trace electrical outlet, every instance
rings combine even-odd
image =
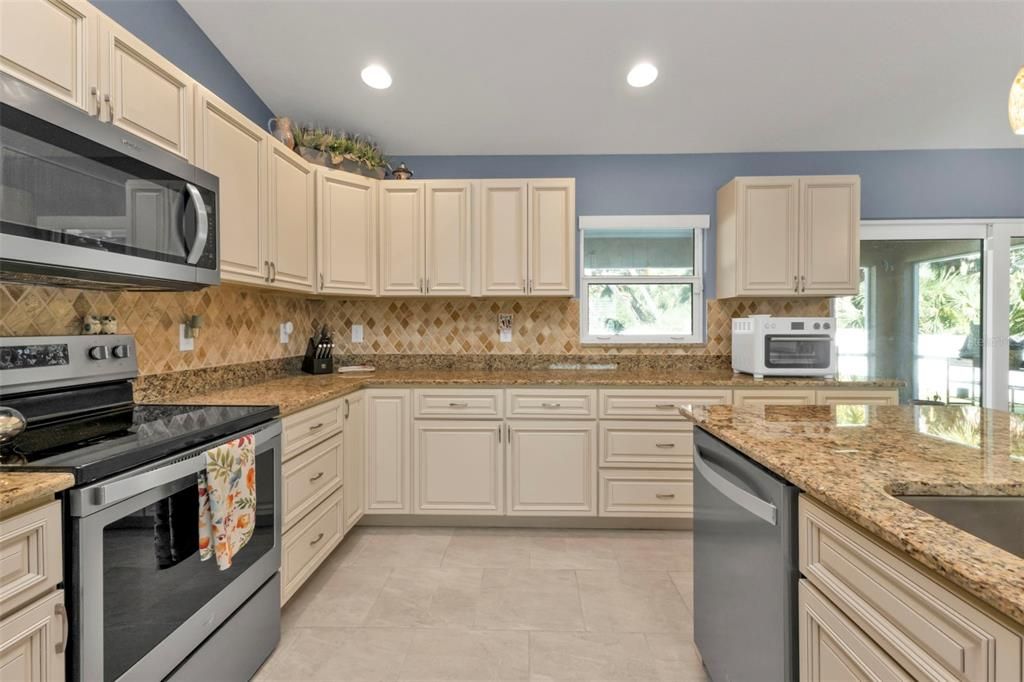
[[[513,314],[498,314],[498,320],[499,340],[503,343],[508,343],[512,341]]]
[[[364,339],[363,329],[363,325],[359,324],[353,324],[351,330],[351,339],[352,343],[362,343]]]
[[[195,338],[186,335],[187,329],[187,325],[183,324],[180,324],[179,329],[179,351],[185,352],[194,350]]]

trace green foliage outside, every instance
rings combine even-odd
[[[691,285],[671,284],[629,285],[623,284],[594,284],[590,286],[589,298],[590,308],[588,312],[590,332],[596,334],[660,335],[664,334],[687,335],[692,333]]]

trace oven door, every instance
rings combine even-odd
[[[5,279],[60,283],[70,279],[94,284],[145,289],[192,289],[219,282],[217,243],[217,178],[170,153],[73,108],[8,76],[0,76],[0,255]]]
[[[833,354],[834,342],[830,335],[769,335],[764,336],[764,366],[766,370],[776,369],[787,370],[830,370],[833,366]]]
[[[220,571],[214,558],[201,562],[198,551],[198,502],[197,473],[206,466],[205,450],[244,434],[239,434],[127,474],[72,491],[70,498],[70,563],[71,678],[75,680],[159,680],[167,676],[280,568],[281,424],[276,421],[256,431],[256,520],[254,534],[227,570]]]

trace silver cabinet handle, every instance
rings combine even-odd
[[[527,293],[527,282],[524,278],[523,285],[523,292],[524,294]]]
[[[793,280],[793,282],[794,292],[798,292],[798,279],[797,275],[794,275]]]
[[[454,408],[465,408],[469,407],[468,402],[449,402],[447,406]]]
[[[676,444],[672,443],[656,443],[656,447],[661,448],[674,448]]]
[[[805,275],[801,275],[800,277],[801,285],[801,293],[806,292],[806,279]]]
[[[92,95],[96,105],[96,115],[98,118],[101,114],[102,107],[97,87],[92,85],[91,90],[91,95]]]
[[[276,264],[272,261],[270,262],[271,272],[271,282],[275,282],[276,280],[277,271],[276,268]]]
[[[324,423],[321,422],[316,424],[309,427],[308,431],[314,431],[319,429],[323,427]]]
[[[317,535],[317,536],[314,540],[310,541],[309,545],[312,546],[316,544],[323,539],[324,535],[323,531]]]
[[[656,496],[659,499],[671,499],[675,497],[675,493],[657,493]]]
[[[560,408],[560,403],[555,403],[543,402],[539,405],[543,408],[550,409],[556,409]]]
[[[502,442],[502,435],[503,427],[499,425],[498,432],[498,441],[500,445]]]
[[[55,654],[63,654],[67,647],[69,631],[69,625],[66,607],[62,602],[54,605],[54,615],[61,618],[62,636],[61,641],[55,645]]]
[[[324,472],[320,471],[322,472],[319,472],[314,476],[309,479],[309,482],[314,482],[320,479],[324,476]]]
[[[197,224],[195,240],[190,249],[186,261],[189,264],[196,264],[199,260],[206,246],[209,235],[209,222],[207,213],[205,203],[197,187],[190,183],[185,183],[185,187],[192,200],[193,208],[195,215]]]
[[[506,425],[506,441],[507,443],[511,443],[511,427],[510,425]]]
[[[736,485],[710,468],[701,455],[699,449],[695,449],[693,456],[694,468],[706,482],[735,504],[773,526],[777,525],[777,510],[776,506],[750,493]]]
[[[110,117],[110,121],[112,124],[114,117],[114,103],[112,97],[108,94],[104,94],[103,100],[108,106],[109,113]]]
[[[429,293],[430,291],[430,282],[429,277],[425,279],[425,293]]]
[[[418,289],[421,294],[424,293],[424,287],[423,278],[420,278],[418,282]]]
[[[655,407],[657,409],[673,409],[677,406],[676,405],[671,403],[664,403],[660,404],[656,404]]]
[[[534,288],[532,279],[531,277],[528,281],[528,293],[532,293]]]
[[[270,263],[267,259],[264,262],[265,273],[266,273],[264,278],[265,282],[270,283]]]
[[[320,288],[322,291],[325,287],[325,281],[323,273],[320,273],[319,276]]]
[[[350,415],[350,406],[349,399],[345,398],[344,401],[344,411],[343,415],[344,419],[348,419]]]

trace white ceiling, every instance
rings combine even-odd
[[[276,114],[372,135],[392,154],[572,154],[1024,147],[1024,138],[1011,134],[1006,117],[1009,83],[1024,61],[1024,2],[774,2],[650,2],[643,0],[180,0],[182,5]],[[626,71],[641,58],[653,61],[661,72],[654,85],[640,91],[625,85]],[[361,83],[359,70],[374,60],[388,67],[395,81],[388,91],[375,91]]]

